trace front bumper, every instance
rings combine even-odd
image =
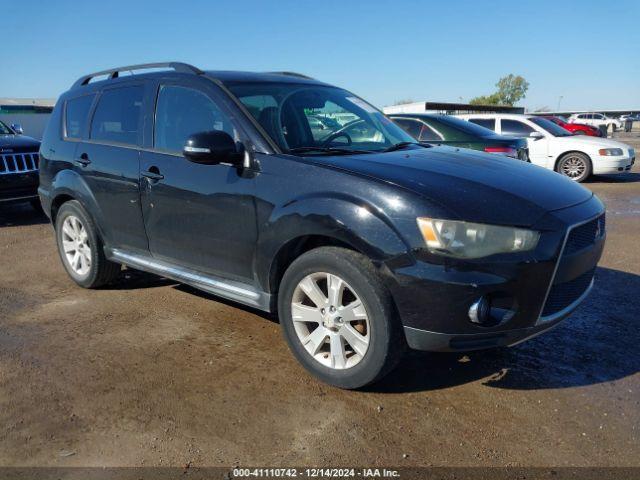
[[[548,213],[532,227],[541,232],[541,239],[535,251],[517,256],[505,255],[470,261],[422,257],[418,253],[413,264],[387,265],[391,274],[389,286],[402,321],[408,345],[413,349],[439,351],[460,351],[513,345],[539,334],[555,326],[566,317],[583,301],[591,287],[593,275],[604,246],[605,236],[598,233],[592,243],[575,251],[564,250],[570,228],[601,216],[605,209],[596,196],[588,201],[576,206]],[[470,321],[469,308],[481,298],[490,299],[490,321],[481,324]],[[573,288],[586,278],[586,284]],[[572,292],[576,292],[574,296],[561,296]]]
[[[37,189],[38,187],[38,171],[26,173],[8,174],[0,175],[0,202],[12,202],[30,200],[38,197]]]
[[[627,172],[631,170],[635,162],[635,157],[625,156],[616,157],[606,156],[596,156],[592,158],[593,174],[611,174]]]

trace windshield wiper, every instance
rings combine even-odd
[[[330,147],[322,147],[306,146],[304,147],[297,147],[289,149],[288,153],[296,154],[299,153],[309,153],[316,152],[328,154],[360,154],[373,153],[372,151],[366,150],[357,150],[340,148]]]
[[[413,142],[403,141],[405,142],[400,142],[389,147],[381,151],[384,152],[390,152],[402,149],[408,146],[415,145],[420,146],[426,148],[430,148],[431,146],[432,145],[420,142]]]

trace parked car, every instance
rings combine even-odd
[[[567,121],[570,123],[581,123],[599,128],[603,126],[607,129],[612,129],[614,130],[623,128],[623,124],[619,119],[612,118],[600,113],[579,113],[577,114],[572,114]]]
[[[605,240],[603,204],[590,191],[563,177],[524,162],[464,149],[421,145],[365,100],[345,90],[293,73],[206,72],[183,63],[128,66],[81,77],[57,102],[41,145],[40,198],[54,225],[59,255],[68,274],[80,287],[95,288],[117,280],[122,265],[151,272],[261,310],[278,313],[283,334],[296,358],[319,379],[343,388],[357,388],[380,379],[395,366],[406,346],[421,350],[460,351],[516,344],[551,328],[572,312],[589,292]],[[309,118],[339,111],[358,118],[371,132],[357,140],[341,127],[319,141],[312,135]],[[269,344],[257,343],[255,348],[270,348]],[[108,79],[91,81],[102,74]]]
[[[466,114],[459,117],[492,130],[499,134],[527,138],[530,161],[535,164],[553,170],[581,183],[593,174],[616,174],[630,171],[635,161],[635,150],[627,144],[609,139],[574,135],[547,119],[531,115],[507,114]]]
[[[520,138],[501,136],[490,130],[452,116],[427,114],[394,114],[388,116],[413,137],[420,141],[437,145],[445,145],[472,149],[516,158],[521,160],[528,161],[527,141]]]
[[[39,158],[38,151],[41,143],[30,137],[23,135],[21,127],[17,125],[8,126],[0,120],[0,203],[19,202],[30,202],[36,209],[40,208],[37,190],[38,186],[38,172]]]
[[[575,135],[584,135],[597,137],[601,137],[602,133],[600,129],[589,125],[577,123],[569,123],[560,117],[556,116],[548,115],[550,116],[540,116],[546,119],[565,129],[566,130]]]
[[[625,120],[629,120],[633,122],[636,121],[640,121],[640,114],[624,114],[619,117],[620,122],[624,124]]]

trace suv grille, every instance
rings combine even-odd
[[[589,286],[594,276],[595,268],[568,282],[553,285],[550,291],[542,313],[543,318],[559,312],[568,307],[582,296]]]
[[[35,153],[24,153],[4,154],[0,155],[0,175],[23,173],[37,171],[39,166],[39,154],[34,152]]]
[[[599,238],[604,235],[606,226],[605,221],[605,216],[604,214],[599,217],[590,221],[571,230],[564,249],[563,254],[571,254],[581,250],[593,244],[597,238]]]

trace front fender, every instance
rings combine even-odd
[[[304,196],[273,209],[261,226],[258,240],[255,269],[259,283],[269,289],[269,273],[280,249],[298,238],[309,236],[319,236],[331,238],[346,244],[367,256],[378,265],[391,258],[408,254],[410,246],[384,212],[372,205],[345,194],[329,194]]]

